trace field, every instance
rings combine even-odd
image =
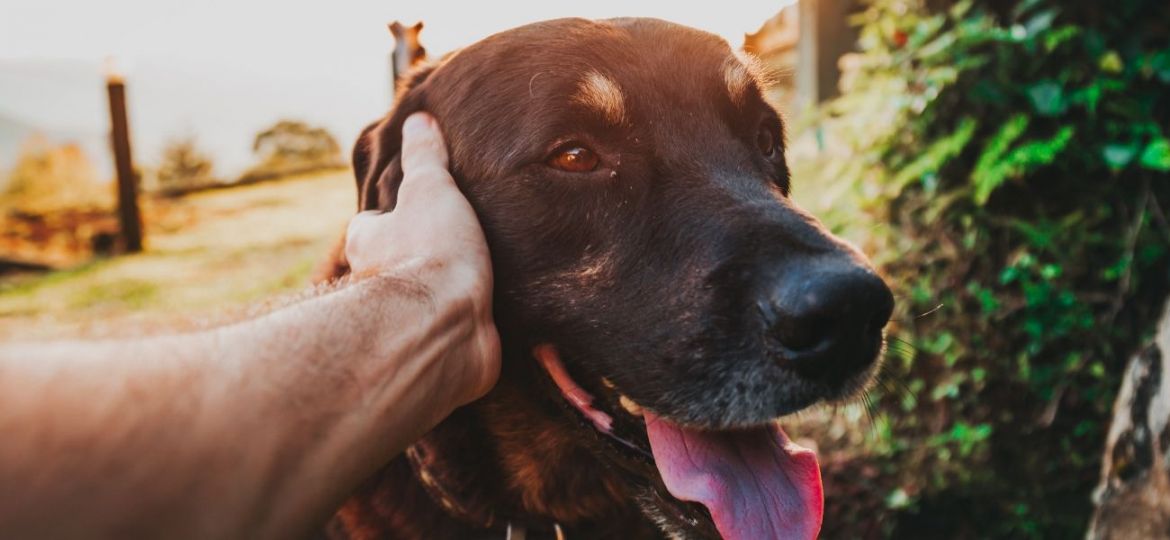
[[[0,280],[0,339],[39,339],[78,333],[99,335],[133,333],[134,328],[165,326],[169,321],[214,317],[238,307],[307,287],[311,271],[325,256],[355,210],[353,181],[348,170],[191,195],[181,199],[146,202],[147,250],[142,254],[97,260],[59,272],[21,275]]]

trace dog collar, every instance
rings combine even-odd
[[[529,538],[529,531],[524,525],[516,525],[509,522],[506,529],[505,536],[505,540],[536,540],[536,537]],[[559,524],[554,524],[551,538],[558,540],[565,540],[563,532]]]
[[[466,498],[448,486],[433,466],[433,457],[421,442],[407,448],[405,454],[415,477],[429,497],[449,515],[471,526],[501,533],[506,540],[540,540],[544,539],[565,540],[564,532],[560,525],[554,522],[551,527],[534,525],[517,518],[507,519],[499,519],[494,509],[478,507],[466,501]]]

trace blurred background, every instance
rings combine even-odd
[[[1170,352],[1170,322],[1162,315],[1170,284],[1170,7],[1165,0],[1074,2],[1058,0],[788,0],[673,3],[596,1],[585,4],[348,1],[341,3],[291,1],[5,0],[0,4],[0,339],[119,334],[209,317],[304,288],[357,206],[347,155],[358,132],[393,104],[393,80],[423,54],[433,58],[516,24],[557,17],[653,16],[708,30],[761,59],[777,76],[768,96],[786,115],[796,199],[877,260],[895,288],[898,304],[880,385],[861,403],[802,414],[788,431],[820,452],[826,486],[825,538],[1170,538],[1170,369],[1163,369],[1160,350]]]

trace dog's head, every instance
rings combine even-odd
[[[573,19],[537,23],[489,37],[416,74],[405,84],[394,112],[361,135],[354,156],[362,208],[392,210],[402,173],[398,158],[401,124],[410,113],[424,109],[435,115],[449,143],[452,172],[483,223],[495,269],[497,320],[505,345],[519,341],[533,355],[516,361],[547,371],[550,390],[602,441],[591,448],[642,482],[638,498],[666,530],[680,534],[718,531],[727,538],[814,535],[820,523],[820,482],[814,456],[788,443],[773,420],[819,402],[843,400],[863,389],[875,371],[893,296],[858,251],[833,236],[790,200],[782,122],[765,100],[753,71],[717,36],[657,20],[625,19],[595,22]]]

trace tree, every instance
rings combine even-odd
[[[323,128],[311,126],[301,121],[281,120],[271,127],[257,134],[253,144],[253,150],[262,162],[248,175],[259,174],[285,174],[338,166],[342,165],[340,147],[334,137]]]
[[[167,145],[163,152],[162,160],[157,173],[159,188],[164,192],[180,192],[204,186],[214,182],[212,178],[213,164],[212,160],[198,149],[193,136],[174,140]]]
[[[0,205],[18,211],[37,214],[45,213],[65,208],[99,208],[107,206],[113,202],[112,188],[98,182],[96,172],[80,147],[75,144],[54,145],[43,137],[34,136],[26,142],[15,164],[8,174],[8,180],[0,194]]]

